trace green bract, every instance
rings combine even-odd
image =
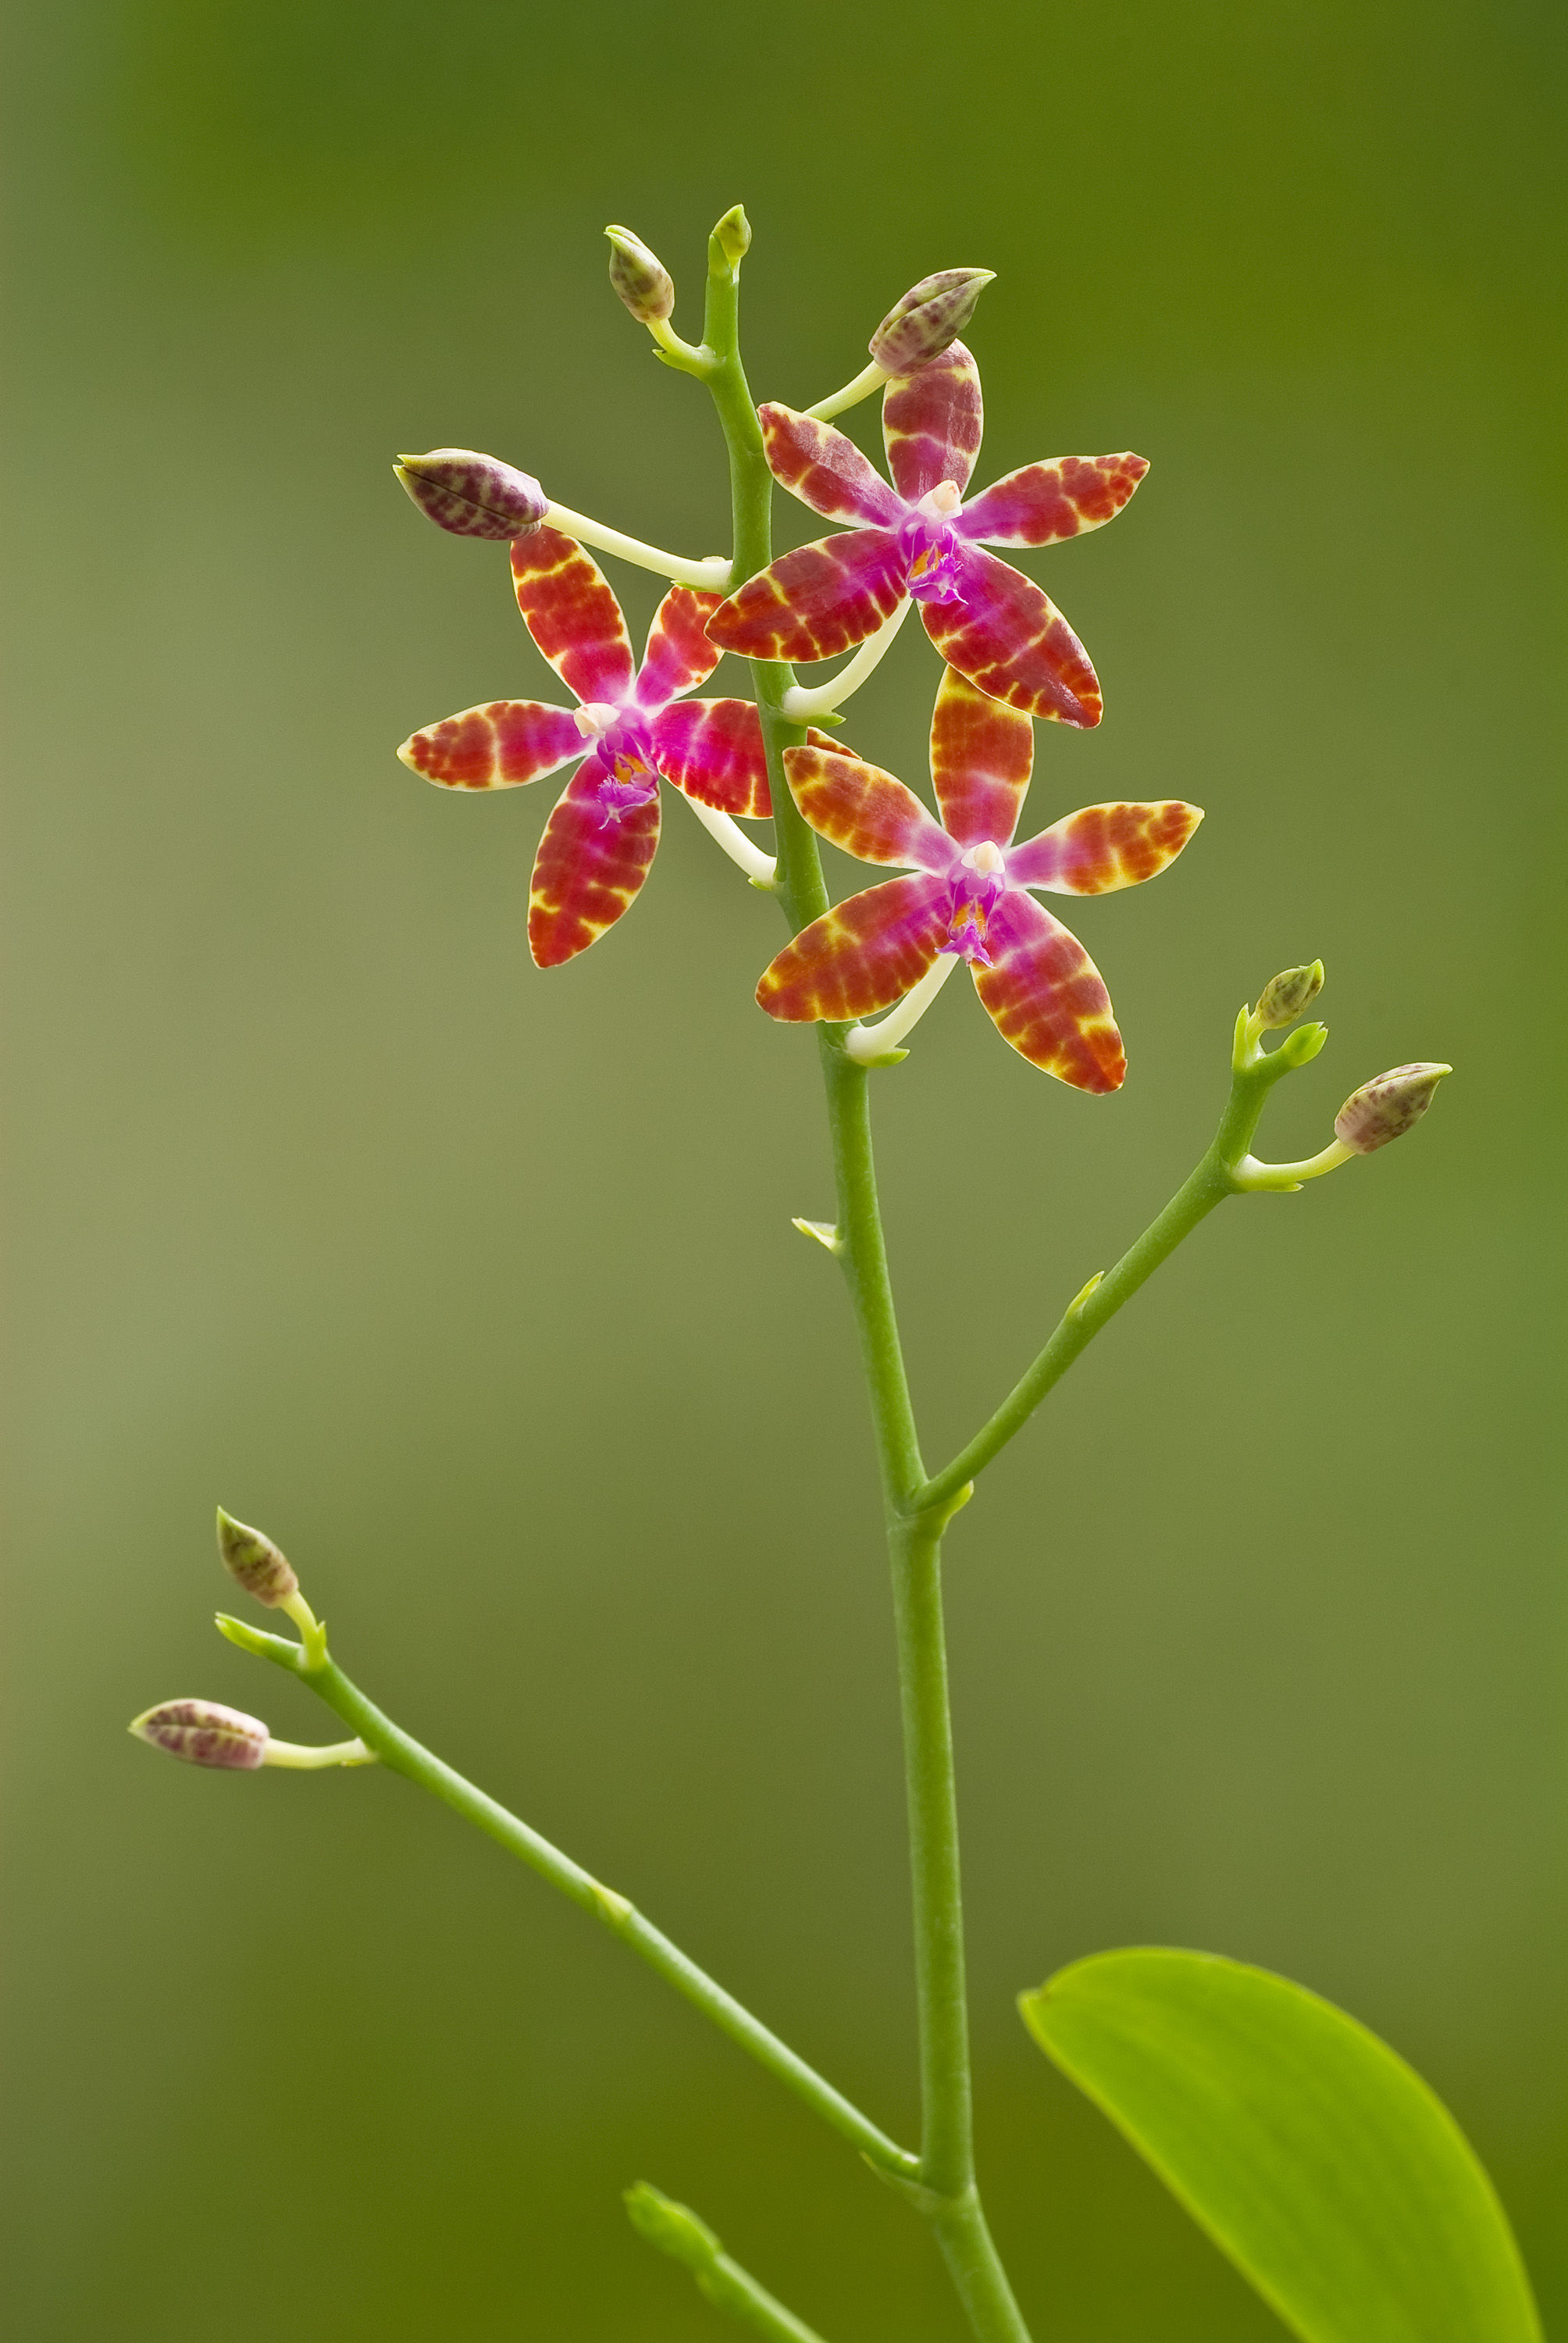
[[[1441,2100],[1384,2042],[1328,2002],[1276,1975],[1211,1955],[1140,1948],[1084,1958],[1020,2000],[1026,2025],[1055,2064],[1109,2116],[1191,2215],[1293,2331],[1312,2343],[1540,2343],[1540,2325],[1511,2228],[1482,2166]]]

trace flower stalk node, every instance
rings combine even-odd
[[[791,1225],[804,1235],[812,1239],[836,1257],[845,1250],[836,1224],[796,1217],[791,1220]]]

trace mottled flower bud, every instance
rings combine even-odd
[[[226,1569],[244,1590],[267,1607],[282,1607],[298,1592],[298,1578],[280,1550],[266,1534],[229,1517],[221,1507],[217,1509],[217,1535],[221,1558]]]
[[[733,267],[743,259],[750,247],[752,234],[744,208],[738,203],[716,225],[714,235],[727,258]]]
[[[266,1724],[226,1705],[196,1699],[164,1702],[135,1719],[129,1729],[135,1735],[182,1761],[211,1768],[253,1771],[264,1765],[270,1736]]]
[[[995,272],[975,268],[955,268],[938,272],[921,280],[901,297],[877,328],[869,346],[872,358],[890,376],[907,374],[942,354],[970,321],[984,286],[994,279]]]
[[[709,2268],[723,2250],[716,2235],[689,2208],[668,2198],[644,2181],[626,2190],[624,2199],[632,2226],[648,2242],[696,2271]]]
[[[1404,1134],[1427,1111],[1439,1081],[1453,1070],[1447,1064],[1418,1062],[1391,1070],[1360,1087],[1347,1100],[1335,1119],[1334,1129],[1339,1141],[1356,1153],[1369,1153]]]
[[[610,226],[604,230],[612,246],[608,272],[613,289],[632,316],[646,326],[668,319],[675,305],[675,288],[671,277],[654,254],[633,232],[622,226]]]
[[[454,534],[498,540],[513,540],[531,535],[548,510],[548,501],[538,481],[492,457],[468,450],[441,447],[422,455],[400,455],[394,470],[414,502],[435,524]]]
[[[1294,1022],[1315,998],[1324,983],[1324,970],[1321,959],[1309,965],[1287,970],[1276,975],[1263,990],[1253,1014],[1259,1031],[1279,1030]]]

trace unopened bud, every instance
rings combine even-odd
[[[633,317],[648,326],[668,319],[675,304],[675,287],[668,272],[648,247],[630,229],[612,225],[604,230],[612,246],[608,272],[613,289]]]
[[[626,2190],[624,2199],[631,2224],[647,2241],[694,2270],[708,2269],[723,2250],[718,2237],[689,2208],[668,2198],[643,2181]]]
[[[879,326],[869,345],[871,357],[888,375],[900,376],[910,372],[943,353],[970,320],[984,286],[994,279],[995,272],[975,268],[957,268],[937,272],[922,279],[902,297]]]
[[[1347,1100],[1335,1119],[1334,1131],[1341,1142],[1356,1153],[1369,1153],[1404,1134],[1426,1112],[1440,1081],[1453,1071],[1450,1065],[1418,1061],[1389,1071],[1359,1088]]]
[[[1272,978],[1261,994],[1254,1015],[1259,1031],[1279,1030],[1294,1022],[1315,998],[1324,983],[1324,969],[1321,960],[1311,964],[1284,970]]]
[[[437,525],[454,534],[498,540],[514,540],[532,534],[548,511],[548,501],[538,481],[496,458],[468,450],[441,447],[422,455],[400,455],[394,467],[397,478],[418,508]]]
[[[750,246],[752,233],[743,207],[738,203],[719,221],[714,231],[715,237],[731,266],[737,266],[745,256]]]
[[[129,1729],[134,1735],[183,1761],[206,1767],[233,1770],[256,1770],[265,1764],[270,1737],[267,1726],[259,1720],[222,1704],[196,1699],[164,1702],[135,1719]]]
[[[264,1534],[229,1517],[220,1506],[216,1514],[219,1552],[225,1566],[243,1590],[267,1607],[281,1607],[298,1593],[298,1578],[279,1548]]]

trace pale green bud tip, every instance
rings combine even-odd
[[[689,2208],[670,2200],[645,2182],[639,2182],[625,2192],[625,2201],[631,2224],[647,2241],[694,2270],[709,2268],[723,2250],[717,2237]]]
[[[129,1728],[136,1736],[186,1763],[224,1770],[256,1770],[264,1765],[270,1737],[267,1726],[257,1719],[222,1704],[196,1699],[164,1702],[136,1718]]]
[[[746,256],[751,244],[752,233],[743,207],[738,203],[717,224],[714,235],[726,257],[733,267]]]
[[[1389,1071],[1359,1088],[1347,1100],[1335,1119],[1334,1132],[1342,1144],[1359,1153],[1369,1153],[1406,1133],[1427,1111],[1440,1081],[1453,1071],[1450,1065],[1418,1061]]]
[[[549,508],[539,482],[494,457],[461,448],[437,448],[420,455],[400,454],[394,466],[396,475],[414,502],[427,518],[450,533],[508,542],[533,534]]]
[[[675,288],[670,276],[648,247],[630,229],[612,225],[604,231],[612,246],[608,270],[613,289],[632,316],[648,326],[668,319],[675,304]]]
[[[219,1552],[225,1566],[243,1590],[269,1608],[284,1605],[298,1592],[298,1578],[279,1548],[264,1534],[229,1517],[220,1506],[216,1514]]]
[[[1274,976],[1261,994],[1255,1013],[1259,1030],[1278,1030],[1294,1022],[1322,990],[1325,977],[1321,959],[1309,965],[1290,969]]]
[[[976,268],[956,268],[938,272],[920,281],[896,303],[872,336],[869,347],[871,357],[890,376],[900,376],[919,367],[943,353],[970,322],[983,287],[994,279],[995,272]]]

